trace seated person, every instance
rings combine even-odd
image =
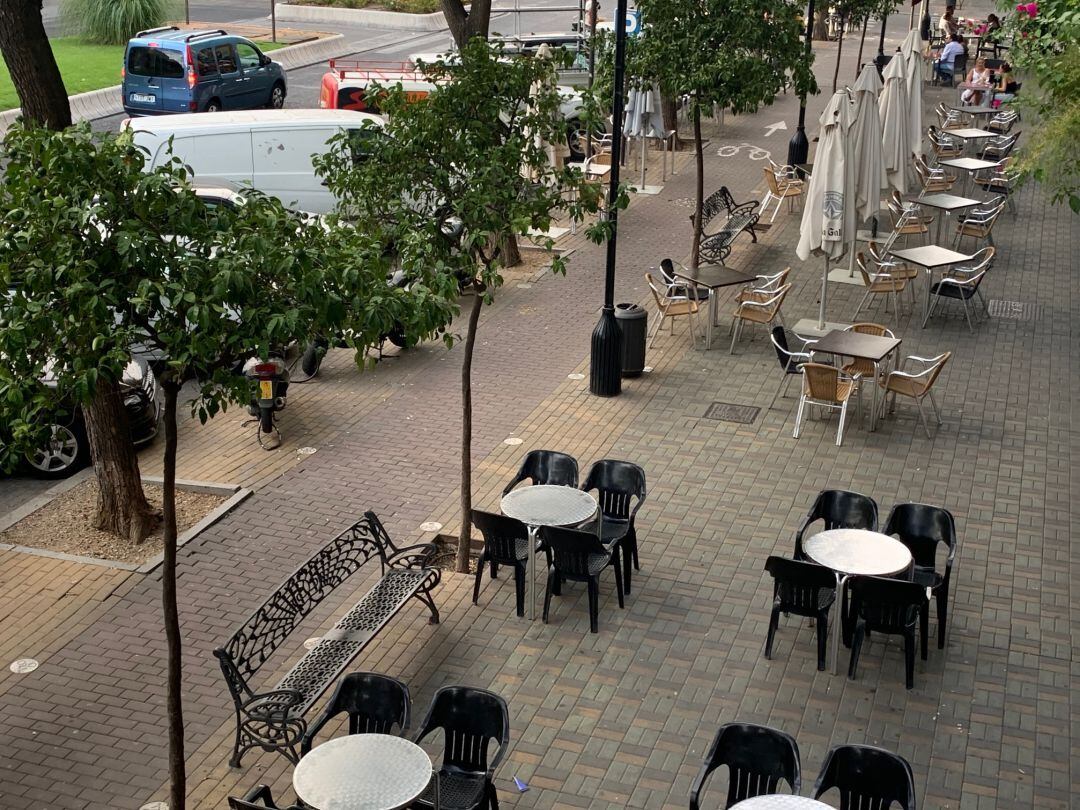
[[[998,81],[996,87],[995,101],[1002,103],[1007,102],[1015,98],[1019,86],[1011,72],[1011,65],[1007,62],[1002,64],[998,76]]]
[[[987,67],[985,58],[979,57],[966,78],[966,83],[985,86],[988,90],[991,85],[991,71]],[[963,91],[961,98],[964,104],[979,106],[982,102],[984,90],[968,89]]]
[[[948,80],[951,85],[953,77],[954,62],[956,57],[965,53],[962,38],[958,35],[953,35],[950,40],[942,50],[938,59],[934,66],[934,74],[944,80]]]

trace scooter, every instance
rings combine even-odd
[[[276,413],[286,408],[289,373],[285,361],[279,357],[272,357],[266,361],[253,356],[245,362],[242,370],[245,377],[253,383],[252,399],[248,406],[248,412],[254,418],[243,424],[258,423],[257,439],[261,447],[266,450],[275,449],[281,445],[282,435],[276,424]]]

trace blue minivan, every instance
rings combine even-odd
[[[191,32],[170,26],[140,32],[128,42],[124,60],[122,89],[124,111],[134,116],[250,109],[263,107],[282,108],[287,90],[285,72],[282,66],[265,55],[249,40],[217,30]]]

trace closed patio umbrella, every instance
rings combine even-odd
[[[907,119],[908,111],[905,64],[903,58],[892,58],[884,71],[884,88],[879,99],[879,114],[882,130],[883,161],[888,183],[903,195],[907,189],[906,173],[911,154],[910,141],[910,125]]]
[[[880,207],[881,192],[888,184],[884,168],[881,124],[878,111],[878,96],[883,86],[874,65],[867,65],[862,71],[853,89],[855,94],[855,120],[852,130],[852,141],[854,145],[854,158],[856,195],[858,219],[863,222],[875,215]]]
[[[907,77],[908,120],[909,126],[909,147],[911,152],[918,155],[923,155],[922,140],[922,95],[924,60],[922,55],[923,43],[918,29],[911,29],[901,46],[901,54],[904,60]]]
[[[638,191],[645,190],[645,180],[646,160],[645,139],[651,137],[663,137],[663,120],[658,90],[651,86],[632,86],[628,95],[623,128],[625,136],[629,138],[639,138],[641,153],[641,182]]]
[[[824,329],[829,260],[839,258],[846,252],[848,240],[854,238],[855,220],[855,198],[854,146],[850,131],[854,121],[853,106],[845,90],[834,93],[820,119],[821,129],[813,172],[807,188],[799,241],[796,250],[798,257],[805,261],[814,253],[824,254],[825,262],[820,300],[818,327]]]

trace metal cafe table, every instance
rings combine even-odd
[[[682,269],[674,273],[677,277],[696,286],[709,288],[710,292],[708,307],[708,328],[706,334],[706,350],[711,349],[712,334],[718,312],[718,303],[717,290],[725,287],[749,283],[758,277],[754,274],[749,274],[720,265],[701,265],[696,270],[688,268]]]
[[[970,190],[972,185],[972,177],[975,172],[993,168],[999,166],[998,162],[967,157],[939,160],[939,165],[963,170],[967,173],[964,185],[965,190]],[[940,234],[937,240],[940,241]]]
[[[923,267],[927,272],[928,277],[932,277],[935,270],[971,260],[973,256],[936,245],[926,245],[917,247],[890,251],[890,255],[898,259]],[[931,284],[932,279],[928,278],[927,293],[924,303],[924,317],[929,307],[929,303]]]
[[[591,494],[572,487],[553,485],[533,485],[510,491],[501,499],[501,510],[504,515],[519,520],[528,527],[529,543],[529,552],[526,565],[527,599],[529,606],[529,620],[535,620],[537,563],[535,551],[539,528],[543,526],[564,527],[577,526],[595,516],[599,508],[596,500]]]
[[[816,354],[822,353],[868,360],[874,363],[877,370],[887,357],[898,348],[903,339],[865,334],[853,331],[839,330],[832,330],[811,346],[811,351]],[[876,378],[873,383],[871,422],[871,432],[876,429],[878,387]]]
[[[946,135],[960,138],[965,141],[965,150],[969,142],[992,138],[997,136],[997,133],[988,130],[977,128],[964,128],[958,129],[941,130]]]
[[[842,592],[847,580],[852,576],[892,576],[907,571],[913,564],[912,554],[901,542],[887,535],[861,529],[831,529],[812,536],[802,544],[804,552],[812,561],[829,568],[835,572],[837,581],[836,594],[837,615],[833,623],[832,655],[835,673],[839,671],[839,637],[841,624]]]
[[[979,204],[979,200],[959,196],[947,193],[935,193],[921,196],[912,200],[916,204],[938,209],[944,212],[944,217],[938,217],[936,225],[935,242],[941,242],[943,220],[951,215],[952,211],[972,207]]]
[[[771,795],[762,795],[740,801],[731,806],[730,810],[832,810],[831,806],[814,799],[797,795],[783,794],[775,794]]]
[[[432,763],[426,752],[413,742],[397,736],[378,734],[354,734],[332,739],[315,747],[298,762],[293,774],[293,786],[297,795],[306,805],[319,810],[400,810],[422,795],[432,779]]]

